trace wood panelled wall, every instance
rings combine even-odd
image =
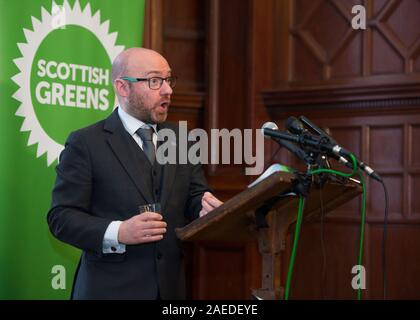
[[[420,276],[416,269],[420,254],[420,201],[417,195],[420,188],[420,104],[420,1],[416,0],[231,0],[227,1],[147,0],[147,14],[145,46],[156,49],[165,55],[180,80],[171,107],[171,120],[188,120],[189,128],[259,128],[266,120],[275,121],[281,128],[286,117],[304,115],[329,132],[341,143],[370,165],[384,177],[390,196],[389,226],[387,248],[388,298],[420,298]],[[291,297],[297,299],[355,299],[356,293],[351,286],[351,270],[357,261],[360,226],[360,200],[356,199],[329,214],[321,220],[303,224],[291,293]],[[260,286],[260,258],[255,244],[217,243],[197,243],[191,246],[192,258],[188,261],[191,299],[248,299],[252,289]],[[381,247],[385,198],[380,184],[367,179],[368,200],[363,262],[367,273],[367,289],[363,291],[363,298],[382,299]],[[209,165],[205,169],[210,183],[219,197],[227,199],[244,189],[251,178],[245,176],[242,166]],[[301,164],[289,154],[267,140],[265,146],[266,165],[277,162],[301,168]],[[351,7],[356,4],[365,5],[367,15],[367,30],[351,29]],[[282,259],[287,267],[291,241]]]

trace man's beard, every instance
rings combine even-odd
[[[155,122],[152,118],[151,110],[147,109],[141,97],[134,94],[135,93],[130,93],[129,97],[128,98],[128,108],[135,117],[145,123],[152,124],[156,123]]]

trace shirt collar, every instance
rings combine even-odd
[[[120,107],[118,109],[118,113],[121,120],[126,130],[130,135],[134,135],[139,128],[150,127],[148,128],[152,127],[155,133],[157,132],[157,125],[155,124],[147,124],[140,120],[130,115],[126,112]]]

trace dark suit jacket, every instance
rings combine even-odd
[[[60,240],[83,250],[74,280],[72,298],[77,299],[155,299],[159,294],[162,299],[185,299],[185,278],[182,260],[183,254],[182,246],[175,234],[175,228],[184,226],[187,220],[191,220],[197,217],[201,208],[201,198],[204,192],[209,190],[200,165],[167,164],[163,166],[161,194],[160,199],[163,218],[167,225],[167,231],[162,241],[146,244],[126,246],[126,253],[121,253],[102,254],[103,237],[108,226],[113,220],[125,220],[137,214],[139,205],[154,202],[150,181],[146,178],[150,168],[145,155],[126,131],[118,115],[116,109],[108,118],[93,125],[70,134],[56,170],[57,174],[56,182],[52,194],[52,205],[47,218],[51,232]],[[177,127],[164,122],[158,129],[171,128],[177,132]]]

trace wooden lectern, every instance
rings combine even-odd
[[[272,300],[282,298],[284,294],[283,285],[280,278],[280,254],[285,247],[287,232],[290,225],[295,222],[298,208],[298,196],[289,194],[293,189],[293,185],[297,182],[293,173],[276,172],[256,185],[243,191],[208,214],[192,222],[186,226],[176,230],[177,236],[183,241],[238,241],[243,242],[257,239],[259,251],[262,257],[262,288],[253,291],[253,295],[259,298]],[[342,182],[328,182],[322,188],[322,205],[321,209],[319,190],[312,184],[309,195],[306,200],[303,217],[305,221],[317,218],[322,211],[325,213],[334,209],[360,194],[362,189],[358,183],[349,179]]]

